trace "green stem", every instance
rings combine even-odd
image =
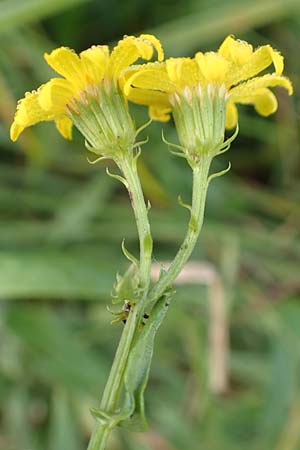
[[[105,450],[106,448],[107,441],[109,437],[111,430],[111,429],[108,424],[100,424],[96,423],[90,440],[89,445],[87,450]]]
[[[137,170],[137,165],[135,159],[124,158],[118,165],[126,180],[128,185],[128,191],[135,217],[139,237],[140,251],[140,285],[144,292],[147,293],[150,282],[151,261],[152,255],[152,239],[150,227],[148,219],[148,211],[145,202]]]
[[[195,246],[202,227],[204,214],[206,197],[208,185],[208,174],[211,161],[211,157],[203,157],[202,163],[193,168],[193,188],[191,214],[187,232],[184,240],[169,268],[162,276],[158,282],[154,286],[150,292],[147,302],[147,307],[151,308],[156,303],[157,299],[161,296],[168,286],[170,286],[178,275],[189,258]]]
[[[140,280],[143,291],[143,296],[131,310],[122,334],[101,402],[100,409],[111,415],[116,413],[119,403],[123,380],[128,358],[136,331],[141,319],[146,301],[148,306],[153,306],[168,286],[172,284],[191,254],[195,246],[202,226],[208,182],[208,175],[211,159],[203,158],[202,164],[193,169],[193,195],[191,213],[187,234],[176,256],[168,270],[150,292],[147,300],[147,295],[150,283],[150,278],[152,247],[152,241],[147,211],[136,168],[136,161],[125,159],[118,164],[126,180],[129,194],[137,223],[140,245]],[[105,450],[110,432],[114,425],[108,421],[97,420],[87,450]]]
[[[115,356],[107,382],[104,391],[100,406],[101,410],[108,414],[114,414],[119,406],[120,396],[123,384],[123,379],[129,354],[135,334],[143,314],[144,305],[147,295],[150,283],[151,258],[152,254],[152,240],[147,211],[142,190],[137,172],[136,163],[135,159],[124,158],[123,160],[118,162],[119,167],[125,177],[137,225],[140,245],[140,282],[143,293],[142,300],[132,307],[127,319]],[[97,420],[95,424],[87,450],[104,450],[111,430],[114,426],[108,422]]]
[[[123,378],[130,349],[134,336],[137,325],[137,308],[132,308],[129,314],[122,334],[119,343],[111,369],[99,408],[107,413],[113,413],[116,411],[122,386]],[[96,421],[91,437],[89,445],[87,450],[100,450],[104,449],[111,430],[111,427],[109,423],[104,423],[100,421]]]
[[[120,340],[106,385],[100,405],[100,409],[110,413],[115,411],[117,409],[120,391],[122,386],[122,381],[127,360],[136,329],[137,321],[137,308],[132,308],[129,314],[122,334]]]

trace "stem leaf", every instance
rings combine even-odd
[[[139,335],[137,336],[137,340],[130,354],[124,378],[125,394],[125,403],[127,406],[127,411],[130,411],[129,417],[120,424],[132,431],[145,431],[148,427],[145,415],[144,396],[144,392],[148,382],[150,369],[153,353],[154,340],[157,332],[167,312],[174,289],[169,289],[158,301],[152,310],[150,316]]]

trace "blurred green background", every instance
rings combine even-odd
[[[279,111],[269,119],[257,116],[250,107],[240,107],[240,133],[229,152],[213,164],[215,169],[226,167],[229,158],[233,167],[230,174],[213,182],[209,191],[204,230],[192,259],[202,262],[202,270],[214,272],[214,280],[199,286],[178,286],[176,299],[158,336],[147,400],[150,431],[144,435],[115,431],[109,450],[296,450],[300,449],[300,207],[299,156],[300,0],[126,0],[1,0],[0,5],[0,210],[0,450],[85,450],[93,422],[88,409],[98,403],[123,325],[110,325],[111,315],[106,311],[116,271],[127,267],[119,245],[124,236],[131,251],[138,251],[134,221],[125,190],[105,175],[104,164],[88,165],[82,137],[76,134],[72,142],[64,141],[51,123],[44,123],[26,131],[15,145],[9,141],[8,132],[17,99],[47,80],[53,73],[43,60],[43,53],[63,44],[80,51],[96,43],[113,43],[126,34],[153,32],[162,40],[167,56],[191,55],[198,50],[216,49],[226,35],[232,33],[256,46],[269,43],[285,55],[286,73],[294,82],[295,94],[292,99],[278,88]],[[154,123],[146,130],[151,140],[143,148],[140,169],[145,194],[152,204],[150,215],[155,241],[155,257],[159,260],[172,258],[183,236],[188,217],[176,200],[179,193],[187,202],[191,188],[190,172],[183,160],[170,155],[161,140],[161,128],[170,141],[176,140],[173,124]],[[137,126],[147,121],[145,108],[132,106]],[[227,360],[227,383],[219,385],[212,381],[226,375],[221,363],[224,355]],[[221,315],[217,324],[208,304],[215,306]],[[220,299],[226,303],[227,319],[220,310]],[[222,340],[213,337],[219,326]]]

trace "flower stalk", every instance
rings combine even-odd
[[[192,253],[196,244],[202,227],[204,215],[207,191],[209,183],[208,175],[212,157],[208,156],[204,156],[199,164],[193,168],[193,181],[192,204],[190,210],[190,218],[185,238],[180,247],[168,270],[164,272],[159,281],[155,284],[150,292],[147,304],[151,308],[162,294],[174,281],[182,269]]]
[[[126,185],[131,203],[134,213],[139,238],[140,252],[139,268],[140,280],[140,286],[143,292],[146,294],[150,283],[150,276],[152,252],[153,244],[148,217],[148,210],[144,198],[140,181],[137,170],[137,159],[138,155],[131,158],[125,157],[122,160],[118,162],[118,166],[123,174],[126,181]]]

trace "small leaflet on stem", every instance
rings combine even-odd
[[[170,153],[174,154],[174,155],[186,158],[186,150],[183,146],[169,142],[165,137],[164,135],[164,131],[162,129],[162,141],[167,145],[170,147],[172,147],[180,150],[182,152],[175,152],[173,151],[169,148]]]
[[[106,169],[106,171],[107,175],[119,181],[128,189],[128,184],[125,178],[120,175],[111,173],[109,170],[108,166]]]
[[[223,170],[212,174],[208,177],[208,182],[207,180],[208,185],[209,185],[211,181],[215,178],[225,175],[226,173],[230,171],[231,167],[231,164],[230,161],[227,168]]]
[[[192,207],[192,206],[183,202],[181,195],[178,195],[178,201],[179,205],[186,209],[188,209],[191,213]]]
[[[139,262],[137,258],[131,253],[128,250],[125,245],[125,237],[122,241],[121,245],[122,251],[125,257],[131,262],[138,268],[139,268]]]

